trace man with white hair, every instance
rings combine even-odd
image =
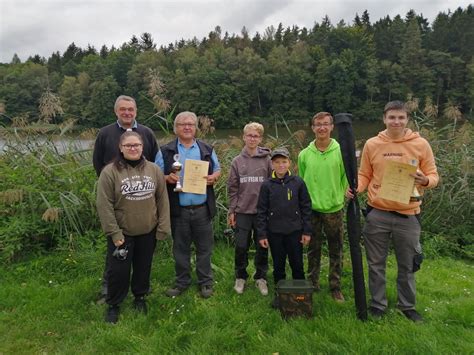
[[[176,278],[174,286],[166,291],[166,296],[173,297],[181,295],[191,284],[191,244],[194,243],[196,251],[196,271],[200,293],[203,298],[209,298],[213,293],[213,278],[211,264],[211,259],[214,242],[212,226],[212,219],[216,212],[216,201],[213,187],[220,175],[220,166],[213,147],[202,141],[195,138],[197,129],[197,117],[195,113],[187,111],[177,114],[174,123],[174,131],[177,137],[166,145],[162,146],[156,157],[155,162],[164,172],[167,185],[170,208]],[[184,172],[186,160],[200,160],[209,162],[206,193],[200,194],[173,191],[176,184]],[[184,166],[181,172],[175,172],[172,167],[176,159]]]

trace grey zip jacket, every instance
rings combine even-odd
[[[233,159],[227,183],[229,203],[229,213],[257,214],[257,203],[261,185],[265,181],[271,176],[272,170],[270,155],[270,149],[263,147],[258,147],[255,155],[251,156],[248,154],[245,146],[239,155]]]

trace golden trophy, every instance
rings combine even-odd
[[[173,156],[174,162],[172,165],[172,172],[178,175],[178,180],[176,184],[176,187],[172,190],[175,192],[182,192],[182,188],[180,180],[180,172],[182,169],[182,164],[179,162],[180,156],[179,154],[176,154]]]

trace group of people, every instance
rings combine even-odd
[[[436,186],[438,177],[432,151],[427,141],[407,128],[408,112],[403,102],[395,101],[387,104],[384,111],[385,130],[367,142],[363,150],[357,191],[349,190],[339,143],[331,137],[334,126],[332,114],[320,111],[310,121],[315,137],[298,156],[298,175],[292,174],[290,154],[284,147],[273,150],[260,146],[264,133],[264,126],[253,121],[243,128],[243,150],[232,162],[227,182],[229,202],[228,223],[235,232],[235,292],[242,295],[248,283],[249,250],[253,240],[255,247],[255,284],[261,294],[267,296],[268,248],[272,256],[274,285],[286,278],[285,265],[288,258],[293,279],[305,279],[303,256],[304,246],[308,245],[308,277],[316,291],[320,291],[320,277],[322,246],[327,239],[329,254],[328,282],[331,295],[336,302],[344,302],[341,286],[343,254],[343,211],[345,200],[368,188],[368,215],[363,229],[369,270],[370,314],[376,318],[383,317],[388,304],[385,289],[385,269],[389,244],[392,239],[398,264],[398,307],[411,321],[421,321],[421,316],[415,310],[415,273],[421,262],[419,200],[405,205],[377,197],[387,159],[405,162],[416,160],[418,169],[413,175],[416,187],[420,190]],[[194,112],[180,112],[174,120],[175,139],[159,148],[153,132],[136,121],[137,109],[134,98],[122,95],[117,98],[115,105],[116,122],[100,130],[94,146],[93,163],[99,179],[97,189],[97,206],[99,218],[108,243],[102,291],[107,307],[105,322],[116,323],[119,317],[120,305],[126,297],[130,286],[135,299],[133,305],[138,312],[147,313],[146,295],[150,292],[150,276],[153,254],[157,241],[172,235],[175,266],[175,283],[165,292],[168,297],[178,297],[192,285],[191,258],[193,244],[195,249],[197,282],[201,297],[206,298],[213,296],[213,276],[211,262],[214,240],[211,220],[216,213],[215,185],[221,174],[220,164],[214,148],[196,137],[198,121]],[[198,194],[175,189],[182,180],[187,159],[208,162],[205,194]],[[274,297],[271,305],[278,309],[278,298]]]

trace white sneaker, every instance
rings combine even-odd
[[[242,294],[244,291],[245,283],[246,281],[247,280],[238,278],[235,282],[234,289],[238,294]]]
[[[268,295],[268,291],[267,282],[265,279],[257,279],[256,282],[256,286],[259,290],[260,292],[263,296],[267,296]]]

